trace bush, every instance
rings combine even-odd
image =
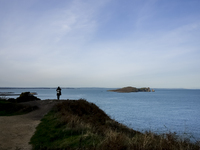
[[[16,103],[31,101],[40,100],[40,99],[36,97],[29,92],[24,92],[22,93],[21,93],[19,97],[15,99],[9,99],[10,102],[18,102]]]

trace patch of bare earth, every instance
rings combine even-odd
[[[30,139],[33,135],[35,131],[37,126],[44,115],[48,113],[55,104],[62,101],[52,100],[43,100],[39,101],[34,101],[26,102],[23,104],[28,104],[33,106],[37,106],[40,108],[38,109],[25,115],[9,116],[0,116],[0,150],[30,150],[33,148],[32,147],[29,143]]]

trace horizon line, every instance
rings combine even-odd
[[[0,89],[52,89],[57,88],[57,86],[55,87],[27,87],[23,86],[25,87],[0,87]],[[66,89],[71,89],[86,88],[123,88],[121,87],[64,87],[60,86],[61,88]],[[162,88],[164,87],[156,88],[158,87],[153,88],[149,87],[152,89],[186,89],[191,90],[189,89],[193,90],[191,89],[196,90],[194,89],[199,90],[200,88]]]

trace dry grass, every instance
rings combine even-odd
[[[67,100],[62,103],[56,105],[52,111],[48,115],[44,117],[41,123],[37,128],[35,135],[31,138],[31,143],[34,149],[40,150],[49,149],[47,150],[70,149],[84,149],[107,150],[156,150],[199,150],[200,148],[199,143],[191,143],[187,141],[178,140],[176,134],[172,133],[165,134],[161,135],[157,135],[151,132],[147,132],[143,134],[139,132],[133,130],[113,120],[106,114],[94,104],[86,101],[86,100],[81,99],[79,100]]]

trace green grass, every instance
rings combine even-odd
[[[31,144],[33,144],[35,150],[44,149],[58,149],[67,148],[88,147],[95,145],[99,142],[99,137],[96,137],[96,135],[92,133],[90,133],[90,128],[84,125],[85,126],[81,125],[66,124],[58,119],[57,114],[56,116],[55,111],[51,111],[42,119],[40,124],[37,128],[37,130],[35,134],[32,138],[31,140]]]
[[[16,103],[13,103],[8,101],[4,98],[0,98],[0,116],[8,116],[17,115],[21,115],[32,111],[36,109],[38,108],[35,106],[24,105]]]
[[[143,134],[139,132],[133,130],[113,120],[106,114],[94,104],[86,101],[86,100],[81,99],[79,100],[67,100],[61,103],[56,105],[41,121],[37,128],[35,133],[31,139],[30,144],[32,144],[34,150],[60,150],[69,149],[73,150],[77,149],[102,150],[162,150],[199,150],[200,146],[198,142],[196,143],[191,143],[185,140],[179,140],[174,133],[170,133],[161,135],[157,135],[151,132],[147,132]]]

